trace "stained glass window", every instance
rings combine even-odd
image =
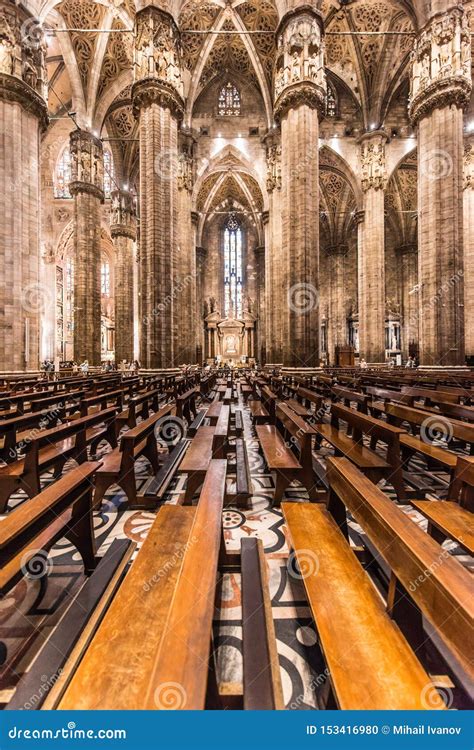
[[[63,150],[57,163],[54,178],[54,198],[72,198],[69,189],[69,184],[71,180],[71,156],[68,144]]]
[[[242,315],[242,232],[238,222],[234,214],[230,214],[229,218],[225,227],[224,234],[224,307],[226,317],[231,317],[240,318]]]
[[[333,87],[329,83],[327,87],[326,110],[326,115],[329,117],[337,117],[337,101],[335,91]]]
[[[101,294],[108,296],[110,296],[110,266],[108,262],[102,262],[101,267]]]
[[[241,104],[240,93],[236,86],[229,81],[220,91],[218,99],[218,116],[238,116],[241,112]]]
[[[110,150],[104,149],[103,155],[104,167],[104,192],[105,198],[110,198],[111,193],[114,189],[114,176],[115,178],[114,167],[112,157]]]

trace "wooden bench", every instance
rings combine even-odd
[[[448,500],[431,499],[427,500],[411,500],[411,504],[428,519],[428,533],[441,544],[446,538],[450,538],[467,551],[470,555],[474,555],[474,525],[473,521],[474,503],[474,457],[459,457],[451,484],[448,493]]]
[[[370,399],[370,395],[362,393],[338,386],[333,386],[331,390],[331,397],[338,401],[342,401],[346,407],[351,407],[351,403],[355,403],[357,410],[367,415],[368,411],[367,403]]]
[[[227,488],[225,500],[227,505],[248,509],[249,507],[249,500],[252,494],[252,483],[248,461],[247,449],[245,441],[241,438],[235,439],[235,464],[232,465],[228,459],[228,465],[235,473],[235,490],[231,493]]]
[[[423,626],[422,615],[428,620],[436,637],[444,643],[471,681],[474,677],[474,607],[472,595],[472,578],[469,572],[424,531],[346,459],[332,458],[328,460],[328,475],[330,486],[328,508],[347,537],[346,509],[361,527],[389,571],[388,610],[413,645],[421,649],[426,639]]]
[[[400,441],[405,431],[357,411],[338,404],[331,404],[331,424],[316,424],[315,428],[319,435],[333,447],[336,455],[347,457],[367,476],[375,483],[384,478],[390,481],[394,488],[399,499],[405,499],[406,491],[404,487],[400,449]],[[363,445],[363,435],[375,440],[384,442],[387,446],[385,458]],[[350,437],[340,429],[340,421],[345,421],[351,429]]]
[[[118,430],[125,426],[131,428],[135,427],[139,416],[143,419],[147,419],[150,415],[150,411],[157,412],[159,408],[159,392],[157,388],[152,390],[142,393],[130,398],[125,409],[117,416],[117,424]]]
[[[323,505],[283,503],[282,507],[290,544],[299,567],[294,574],[303,580],[309,605],[316,625],[320,644],[327,666],[327,671],[336,705],[340,710],[420,710],[427,707],[423,702],[423,692],[431,681],[404,637],[385,611],[380,595],[333,519]],[[294,558],[291,567],[296,567]]]
[[[103,616],[122,580],[124,574],[137,545],[129,539],[115,539],[64,613],[33,663],[22,676],[14,691],[13,695],[4,710],[36,710],[41,709],[59,676],[66,674],[66,665],[77,661],[87,645],[90,634],[98,620]]]
[[[15,490],[23,489],[30,499],[41,492],[40,475],[53,468],[55,477],[60,476],[65,463],[71,457],[79,463],[87,462],[87,446],[98,440],[106,439],[113,449],[116,445],[115,425],[116,409],[109,409],[50,429],[40,431],[33,435],[27,446],[26,456],[0,468],[0,512],[4,512],[10,496]]]
[[[224,403],[222,406],[214,431],[212,449],[214,458],[224,458],[227,450],[230,431],[230,421],[231,411],[230,413],[231,406]]]
[[[256,430],[261,449],[267,466],[270,472],[275,472],[276,478],[273,505],[279,505],[287,487],[295,480],[301,482],[308,492],[311,500],[315,500],[317,496],[316,485],[316,477],[313,471],[312,464],[311,437],[315,435],[314,429],[306,423],[288,407],[279,403],[276,412],[276,417],[284,432],[289,435],[291,441],[286,442],[276,425],[257,425]],[[293,446],[293,451],[289,445]]]
[[[168,415],[172,413],[174,408],[173,404],[167,404],[156,413],[144,420],[138,425],[122,435],[119,447],[102,457],[102,464],[96,475],[95,483],[94,504],[95,509],[99,508],[106,491],[111,486],[116,484],[122,488],[126,495],[131,508],[155,507],[151,505],[146,506],[143,497],[137,495],[135,465],[137,459],[143,456],[148,460],[155,475],[159,470],[159,461],[155,431],[159,422]]]
[[[187,430],[187,436],[191,438],[195,435],[200,426],[203,425],[204,421],[206,418],[206,412],[203,408],[202,410],[198,411],[195,417],[192,422],[188,425]]]
[[[182,474],[187,474],[186,491],[185,489],[184,503],[187,504],[191,502],[194,494],[203,482],[211,460],[213,452],[213,444],[215,427],[211,426],[201,426],[192,440],[182,460],[177,468],[177,473]]]
[[[179,419],[184,419],[189,425],[193,422],[197,414],[196,401],[199,392],[197,388],[192,388],[177,396],[176,401],[176,414]]]
[[[256,425],[263,424],[270,422],[270,416],[268,412],[264,406],[261,400],[252,399],[247,402],[249,406],[251,414],[252,423]]]
[[[428,465],[432,462],[444,466],[451,475],[457,464],[457,455],[446,448],[433,444],[430,440],[430,424],[436,427],[436,417],[422,410],[395,404],[386,404],[386,411],[387,419],[390,424],[398,425],[409,424],[413,430],[425,427],[423,438],[415,434],[404,434],[400,439],[400,443],[404,457],[408,459],[412,454],[418,454],[428,461]],[[453,437],[466,440],[474,438],[473,427],[467,424],[454,422],[443,417],[439,427],[446,429],[446,437],[451,433]]]
[[[216,425],[223,405],[222,401],[216,400],[212,402],[206,413],[206,419],[208,419],[211,426],[215,426]]]
[[[223,541],[222,516],[225,487],[226,461],[212,461],[197,507],[163,506],[129,572],[107,611],[76,670],[68,670],[65,679],[58,680],[43,707],[80,710],[100,708],[104,710],[185,709],[205,709],[211,660],[212,625],[219,555]]]
[[[86,416],[93,411],[100,411],[115,406],[120,413],[124,407],[124,390],[120,388],[115,390],[103,393],[98,395],[85,398],[82,398],[80,402],[80,416]]]
[[[78,550],[83,560],[85,572],[89,575],[95,567],[96,563],[92,516],[92,503],[93,477],[101,464],[97,462],[90,462],[69,472],[26,503],[22,504],[0,522],[0,597],[4,596],[30,569],[33,574],[35,569],[44,570],[44,576],[47,572],[46,555],[50,548],[62,537],[66,537]]]

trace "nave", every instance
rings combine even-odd
[[[0,695],[5,708],[240,709],[468,708],[471,681],[473,532],[472,523],[474,473],[471,374],[421,374],[397,370],[328,370],[317,373],[271,370],[190,368],[183,373],[97,374],[60,379],[4,378],[0,430],[4,465],[0,469],[1,638],[4,660]]]

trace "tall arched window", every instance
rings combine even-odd
[[[218,116],[237,116],[241,114],[241,102],[240,93],[236,86],[229,81],[226,85],[221,88],[218,99]]]
[[[69,145],[66,145],[63,150],[57,162],[54,178],[54,198],[70,198],[72,197],[69,190],[69,184],[71,180],[71,158]]]
[[[110,266],[107,260],[103,259],[101,265],[101,294],[103,295],[110,296]]]
[[[105,198],[110,198],[112,192],[114,188],[114,179],[115,177],[113,161],[111,153],[109,149],[104,149],[103,155],[104,167],[104,192]]]
[[[224,307],[226,317],[233,317],[240,318],[242,315],[242,232],[238,222],[234,214],[231,213],[225,226],[224,235]]]
[[[326,111],[326,117],[337,117],[337,100],[335,90],[329,82],[327,86]]]

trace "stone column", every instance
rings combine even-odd
[[[203,361],[206,355],[204,314],[203,278],[205,271],[207,254],[207,250],[202,247],[196,247],[196,300],[196,324],[193,329],[196,331],[197,349],[197,360],[199,365]]]
[[[464,179],[463,204],[464,212],[463,216],[464,226],[464,317],[467,324],[465,330],[465,348],[467,357],[474,357],[474,327],[472,323],[474,319],[474,150],[471,142],[465,144],[464,155]]]
[[[111,235],[113,239],[116,252],[115,257],[114,290],[115,314],[115,359],[118,364],[124,360],[131,362],[134,357],[134,276],[134,249],[136,238],[136,213],[132,195],[128,192],[117,190],[111,194]]]
[[[9,370],[34,370],[39,367],[40,347],[40,318],[47,308],[54,315],[55,291],[40,278],[40,229],[41,225],[39,157],[40,134],[48,125],[46,79],[44,56],[45,46],[37,24],[17,4],[0,2],[0,126],[2,142],[0,158],[0,268],[2,273],[0,288],[0,367]]]
[[[410,345],[415,345],[417,350],[419,346],[419,328],[418,324],[419,320],[418,299],[419,290],[418,285],[418,256],[416,244],[406,244],[396,248],[397,257],[399,263],[400,277],[401,327],[401,346],[403,359],[406,360],[410,354]]]
[[[262,365],[265,363],[266,341],[266,305],[265,298],[266,294],[265,281],[266,270],[265,269],[265,245],[256,247],[255,252],[257,279],[257,344],[256,357]]]
[[[412,60],[412,74],[410,104],[410,117],[418,132],[418,224],[420,339],[420,362],[425,365],[455,366],[464,364],[464,330],[463,203],[462,199],[463,177],[463,108],[467,106],[471,91],[471,50],[470,31],[462,7],[457,6],[435,16],[424,28],[416,40]]]
[[[281,124],[282,177],[281,202],[282,229],[281,260],[276,286],[281,311],[283,339],[282,354],[284,363],[289,365],[308,366],[319,365],[319,184],[318,165],[319,114],[323,114],[326,90],[324,67],[322,18],[317,11],[307,6],[286,13],[277,30],[277,63],[275,79],[275,97],[274,112],[275,120]]]
[[[279,131],[271,131],[265,138],[267,166],[267,177],[266,184],[268,195],[269,209],[262,217],[265,233],[265,321],[267,350],[266,355],[266,361],[270,363],[282,362],[283,355],[282,350],[285,337],[285,325],[288,321],[288,316],[281,302],[283,294],[287,293],[281,288],[287,271],[283,269],[284,256],[282,252],[281,197],[281,154],[280,135]],[[276,299],[281,299],[278,305]]]
[[[79,363],[86,360],[93,366],[101,365],[101,277],[100,273],[101,255],[101,205],[104,201],[103,184],[103,148],[100,140],[87,131],[78,129],[70,133],[70,143],[72,174],[70,190],[74,200],[74,357]]]
[[[329,294],[328,337],[328,352],[330,364],[335,364],[336,360],[336,347],[343,345],[347,343],[347,325],[345,305],[346,305],[346,298],[344,293],[345,259],[349,251],[348,245],[340,244],[326,248],[329,264],[329,279],[330,283]]]
[[[385,149],[386,135],[383,131],[374,131],[361,137],[360,150],[361,174],[362,178],[364,221],[359,224],[358,243],[358,283],[360,335],[360,357],[368,362],[385,362],[385,246],[384,191],[386,183]]]
[[[143,367],[157,368],[174,366],[178,331],[177,309],[180,302],[175,300],[175,282],[178,240],[178,189],[177,184],[178,168],[178,122],[184,111],[179,54],[179,32],[171,15],[150,4],[136,13],[135,38],[134,83],[132,87],[132,100],[134,113],[139,122],[140,174],[140,224],[141,351],[140,359]]]
[[[175,364],[189,363],[196,363],[196,274],[195,231],[197,216],[193,215],[192,208],[192,193],[194,181],[194,162],[193,157],[194,139],[190,132],[180,133],[180,146],[177,181],[178,189],[178,233],[177,260],[175,268],[175,292],[174,297],[178,326],[175,355]]]

